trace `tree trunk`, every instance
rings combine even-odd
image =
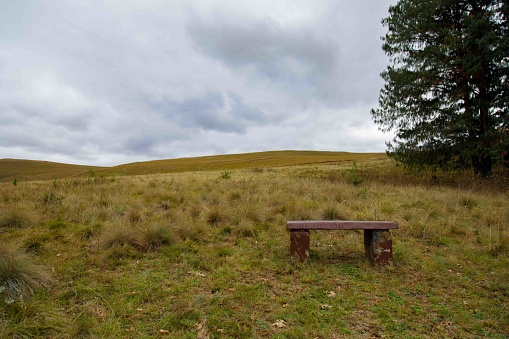
[[[474,171],[475,175],[481,178],[486,179],[490,177],[492,173],[492,160],[490,155],[489,152],[482,151],[480,155],[473,155],[472,158],[472,164]]]

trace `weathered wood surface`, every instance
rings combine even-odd
[[[307,220],[303,221],[287,221],[287,229],[292,230],[361,230],[380,230],[397,229],[399,228],[397,223],[388,221],[346,221],[342,220],[338,221],[318,220]]]

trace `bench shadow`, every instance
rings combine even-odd
[[[311,250],[310,256],[307,261],[311,263],[312,262],[319,262],[326,265],[343,264],[357,266],[362,266],[369,261],[365,256],[364,252],[350,251],[345,251],[340,253],[336,253],[329,251],[316,251]]]

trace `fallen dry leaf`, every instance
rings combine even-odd
[[[169,331],[168,330],[160,329],[159,332],[161,334],[169,334]]]
[[[194,275],[202,277],[203,277],[207,276],[203,273],[194,271],[190,271],[187,273]]]
[[[333,291],[328,291],[326,292],[327,296],[328,296],[332,298],[335,298],[336,297],[336,293]]]
[[[322,304],[321,307],[321,309],[330,309],[333,307],[330,305],[326,304]]]
[[[284,320],[280,319],[276,320],[276,322],[272,324],[273,327],[282,328],[286,328],[287,326]]]
[[[201,322],[194,323],[197,328],[198,332],[197,339],[209,339],[209,334],[206,325],[206,319],[205,319]]]

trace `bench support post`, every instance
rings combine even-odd
[[[306,260],[309,256],[310,244],[310,236],[308,230],[291,230],[290,235],[290,248],[292,256],[297,255],[301,262]]]
[[[392,238],[390,230],[369,230],[365,229],[364,232],[364,242],[366,257],[368,258],[372,265],[378,266],[383,265],[392,265]]]

